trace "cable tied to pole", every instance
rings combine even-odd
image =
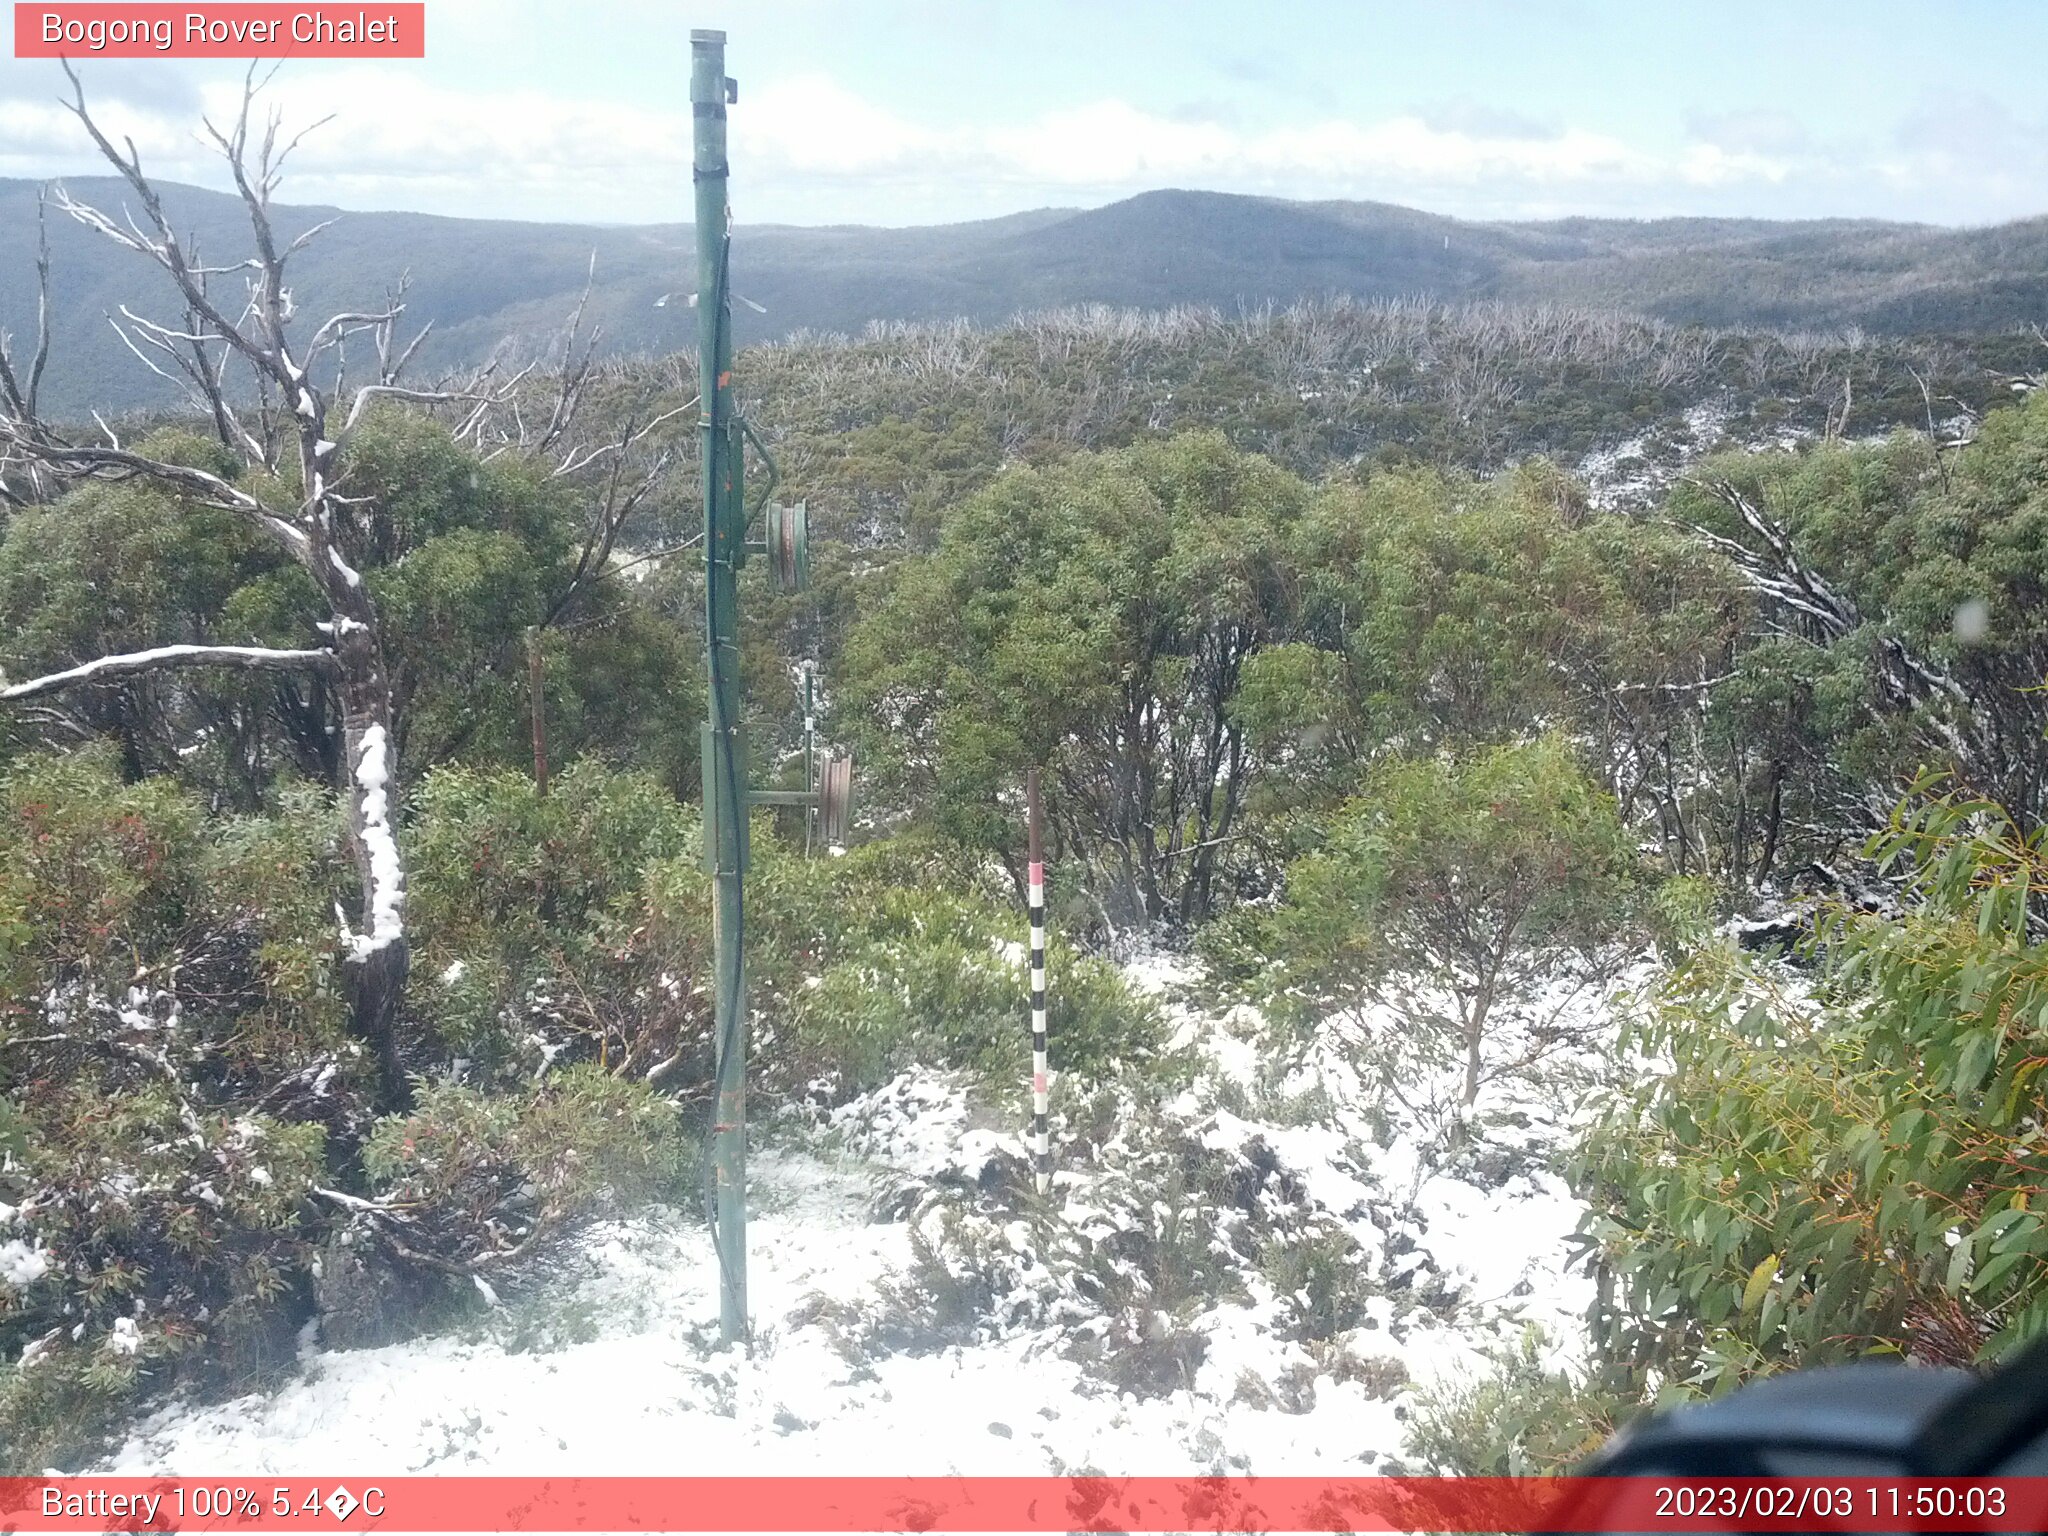
[[[744,816],[747,808],[739,781],[732,741],[734,723],[725,712],[726,683],[723,647],[714,642],[708,648],[713,700],[723,741],[717,755],[724,780],[726,814]],[[736,921],[727,947],[730,958],[728,972],[721,979],[733,1005],[721,1026],[716,1045],[716,1062],[726,1063],[744,1038],[744,1010],[740,987],[743,971],[743,917]],[[719,1265],[722,1290],[729,1293],[734,1289],[733,1257],[728,1251],[718,1218],[716,1180],[716,1142],[725,1127],[726,1106],[714,1094],[714,1117],[706,1139],[707,1170],[706,1191],[714,1249]],[[714,290],[700,301],[700,315],[708,306],[709,334],[699,345],[710,347],[713,359],[722,358],[729,318],[728,284],[731,243],[729,230],[721,244]],[[716,452],[717,395],[706,406],[714,431],[708,434],[707,453]],[[722,834],[715,843],[722,862],[727,840]],[[707,559],[718,559],[715,545],[707,545]],[[713,601],[711,583],[707,582],[706,603]]]

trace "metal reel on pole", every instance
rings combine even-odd
[[[801,501],[787,506],[770,501],[765,511],[765,552],[778,586],[782,591],[792,593],[804,590],[808,584],[807,505]]]
[[[820,840],[827,847],[844,847],[848,839],[852,806],[853,764],[851,754],[834,754],[826,757],[820,765],[816,800]]]

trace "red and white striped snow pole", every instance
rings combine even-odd
[[[1037,1191],[1041,1196],[1048,1191],[1051,1171],[1048,1113],[1048,1068],[1044,880],[1039,771],[1034,767],[1027,772],[1028,860],[1027,896],[1029,925],[1030,1004],[1032,1037],[1032,1090],[1033,1112],[1031,1141]]]

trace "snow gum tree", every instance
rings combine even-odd
[[[105,654],[19,681],[0,679],[0,703],[20,715],[77,686],[189,669],[226,669],[301,682],[299,767],[322,766],[339,788],[357,889],[353,912],[337,912],[353,1030],[377,1060],[385,1107],[408,1102],[397,1024],[411,961],[405,866],[397,828],[408,682],[401,643],[369,572],[396,556],[389,547],[409,509],[391,505],[392,477],[353,473],[351,446],[389,400],[455,413],[452,437],[487,459],[512,448],[542,481],[595,482],[572,566],[566,557],[531,621],[538,632],[557,622],[605,566],[622,522],[660,480],[670,455],[641,447],[667,416],[629,420],[602,443],[579,445],[570,434],[591,370],[595,336],[584,336],[579,306],[547,398],[509,411],[532,367],[499,380],[495,366],[422,388],[403,380],[428,330],[401,344],[402,279],[379,309],[335,313],[313,325],[299,314],[289,278],[290,262],[325,225],[283,238],[273,221],[271,198],[298,138],[281,141],[279,116],[252,123],[259,83],[252,69],[235,120],[225,132],[206,124],[248,213],[253,253],[224,265],[204,259],[180,233],[131,142],[118,147],[90,113],[78,76],[68,68],[70,109],[134,196],[120,218],[54,189],[56,208],[160,269],[183,312],[173,322],[146,318],[123,304],[112,323],[138,361],[176,388],[218,441],[202,453],[169,448],[162,437],[128,444],[103,420],[89,433],[53,421],[37,402],[49,352],[47,244],[39,265],[46,303],[32,352],[0,344],[0,492],[13,507],[42,504],[77,482],[129,482],[169,510],[233,520],[239,540],[300,574],[290,600],[269,613],[244,612],[242,630],[264,629],[273,643],[161,643]],[[372,360],[366,376],[350,381],[350,344]]]
[[[1198,921],[1215,903],[1224,847],[1236,840],[1248,780],[1245,733],[1232,708],[1245,664],[1276,626],[1284,607],[1283,533],[1300,515],[1308,490],[1297,478],[1213,435],[1190,435],[1004,475],[947,519],[935,553],[899,567],[889,597],[856,626],[839,669],[847,694],[878,727],[867,745],[887,776],[932,809],[932,821],[948,835],[996,854],[1011,849],[1015,822],[1000,796],[1034,762],[1049,769],[1049,822],[1056,849],[1079,856],[1108,925]]]
[[[52,423],[38,410],[36,392],[47,357],[47,327],[24,368],[10,356],[0,376],[0,459],[23,494],[69,479],[144,480],[239,517],[302,566],[329,611],[320,645],[297,648],[220,645],[169,646],[104,658],[0,689],[0,698],[22,702],[109,675],[182,667],[217,667],[318,673],[331,681],[341,717],[349,844],[361,889],[359,909],[344,935],[354,1027],[378,1057],[387,1100],[407,1097],[394,1028],[408,970],[404,878],[394,827],[397,784],[392,694],[378,609],[342,545],[353,511],[336,471],[341,446],[373,396],[407,392],[396,381],[406,356],[390,349],[401,307],[335,315],[298,340],[287,263],[315,231],[280,244],[270,217],[270,198],[295,140],[280,145],[276,117],[252,144],[253,75],[231,132],[207,125],[249,213],[256,253],[228,266],[208,265],[182,242],[132,143],[123,151],[110,140],[89,112],[81,83],[67,64],[73,112],[136,196],[142,213],[122,220],[56,191],[60,209],[158,266],[171,280],[186,312],[172,324],[145,319],[122,307],[121,334],[145,365],[179,382],[206,412],[243,473],[227,475],[134,452],[105,427],[100,441],[83,440]],[[380,343],[378,378],[358,388],[344,421],[329,421],[335,394],[318,383],[314,369],[349,336],[367,330]],[[254,374],[258,405],[244,407],[229,383],[231,370]]]

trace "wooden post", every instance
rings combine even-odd
[[[1049,1100],[1043,852],[1039,769],[1033,768],[1027,771],[1028,853],[1027,894],[1029,925],[1030,1005],[1032,1037],[1032,1143],[1036,1191],[1042,1196],[1049,1190],[1051,1167],[1048,1117]]]
[[[549,785],[549,766],[546,740],[544,671],[540,626],[528,626],[526,633],[530,693],[532,745],[536,791],[539,796],[546,797]]]

